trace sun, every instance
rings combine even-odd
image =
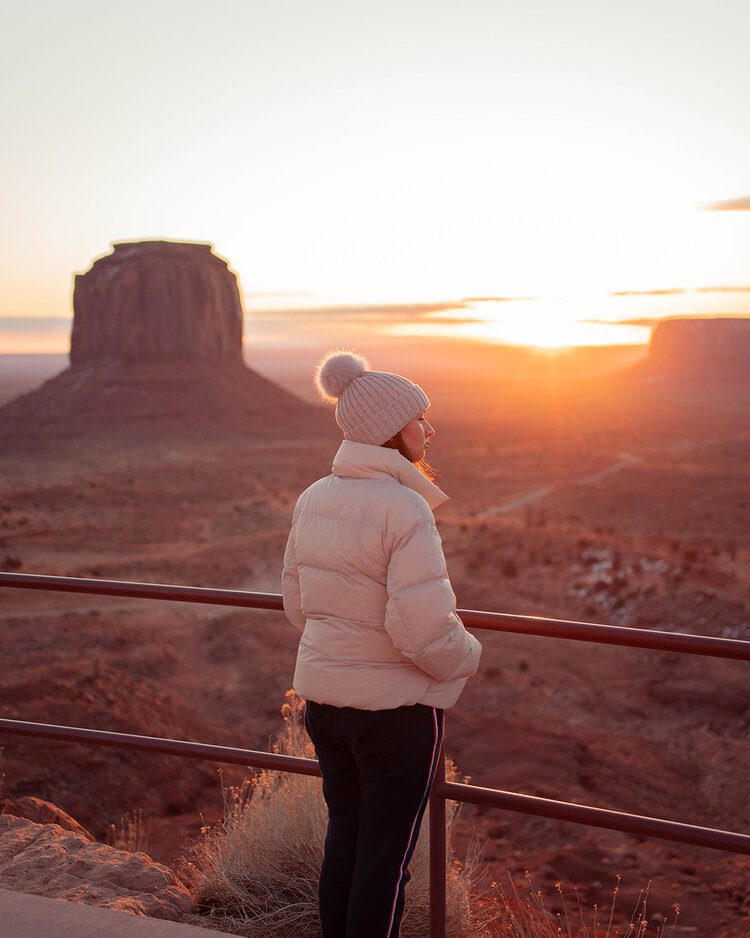
[[[564,350],[581,346],[634,345],[648,343],[650,336],[650,327],[638,324],[620,323],[604,318],[595,318],[598,310],[604,315],[604,304],[600,301],[590,303],[580,298],[538,298],[533,300],[520,299],[509,301],[481,301],[464,306],[435,312],[418,322],[397,324],[384,330],[391,334],[470,339],[478,342],[520,346],[538,350],[547,354],[556,354]]]

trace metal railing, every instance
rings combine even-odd
[[[446,799],[525,813],[579,824],[750,855],[750,835],[578,804],[519,793],[447,781],[445,775],[444,738],[430,799],[430,938],[444,938],[446,923]],[[727,658],[750,660],[750,641],[597,624],[541,617],[458,609],[458,613],[466,627]],[[319,776],[321,771],[316,760],[252,750],[82,728],[0,719],[0,733],[130,749]],[[283,611],[281,595],[233,590],[0,572],[0,586],[197,603]]]

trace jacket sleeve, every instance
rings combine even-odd
[[[449,579],[440,536],[431,514],[424,512],[405,533],[396,538],[390,553],[387,575],[387,600],[385,626],[396,648],[416,665],[436,679],[443,681],[474,675],[477,671],[482,649],[480,642],[466,630],[456,611],[456,598]]]
[[[295,540],[297,520],[297,509],[295,509],[283,559],[282,580],[282,595],[284,611],[289,621],[302,632],[305,628],[306,618],[302,613],[298,565],[297,561]]]

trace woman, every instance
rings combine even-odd
[[[398,937],[411,861],[441,750],[445,709],[455,704],[468,678],[477,672],[482,646],[459,619],[432,510],[449,498],[434,483],[424,456],[435,431],[425,416],[430,403],[422,389],[400,375],[370,370],[367,359],[349,350],[328,352],[315,368],[314,381],[322,401],[336,403],[335,418],[344,435],[329,475],[314,482],[297,499],[285,553],[282,577],[284,611],[301,633],[293,682],[296,693],[305,700],[305,725],[318,757],[329,818],[318,891],[322,938],[391,938]]]

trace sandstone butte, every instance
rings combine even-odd
[[[709,381],[747,384],[750,379],[750,318],[716,316],[703,318],[668,319],[659,322],[653,331],[648,357],[642,364],[651,376],[676,379],[683,383]]]
[[[9,452],[39,444],[83,437],[162,438],[167,435],[283,435],[330,433],[331,418],[324,408],[305,402],[245,365],[242,352],[244,311],[238,279],[226,261],[213,252],[211,244],[146,240],[113,244],[113,251],[95,260],[87,271],[74,276],[73,304],[74,312],[68,367],[29,393],[20,395],[0,409],[0,443]]]

